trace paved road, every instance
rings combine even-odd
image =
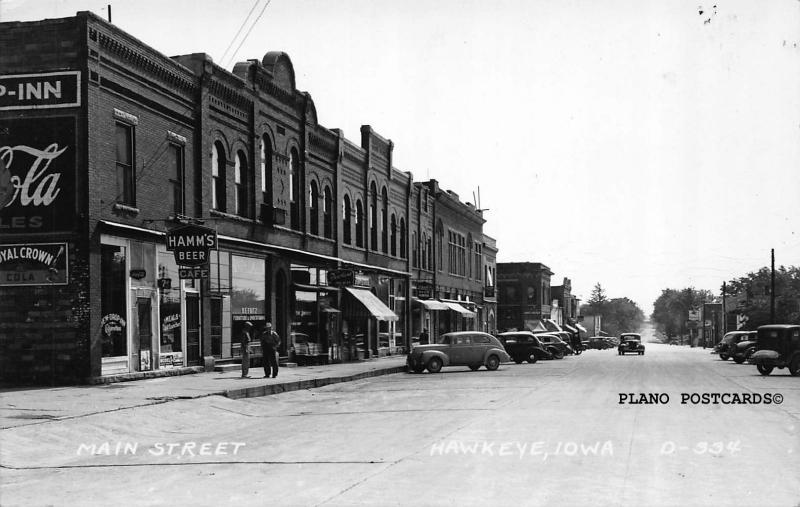
[[[589,351],[578,357],[522,365],[504,364],[496,373],[448,367],[439,374],[400,374],[259,398],[232,400],[217,396],[173,402],[2,430],[0,502],[4,505],[220,505],[234,502],[240,505],[631,505],[800,505],[800,381],[783,370],[762,378],[752,366],[723,362],[703,349],[648,344],[646,356],[618,356],[614,350]],[[782,396],[782,404],[681,404],[681,393],[717,393]],[[660,404],[620,404],[620,393],[658,396]]]

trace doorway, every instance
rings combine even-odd
[[[200,299],[198,294],[194,293],[186,293],[186,350],[187,366],[195,366],[200,364],[201,351],[200,346]]]

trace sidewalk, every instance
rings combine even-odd
[[[167,402],[177,399],[191,399],[214,395],[226,396],[233,399],[263,396],[296,390],[314,388],[376,376],[404,372],[406,355],[400,355],[349,363],[287,368],[280,368],[278,378],[263,378],[264,368],[250,368],[250,379],[240,379],[240,370],[171,376],[100,385],[44,388],[13,388],[0,392],[0,429],[40,423],[44,421],[66,419],[135,407]]]

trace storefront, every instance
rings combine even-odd
[[[200,306],[199,289],[193,280],[180,280],[174,257],[163,244],[107,234],[101,236],[100,268],[101,290],[101,317],[100,324],[102,357],[101,374],[106,375],[166,369],[200,364]]]
[[[211,334],[210,338],[212,355],[218,359],[228,359],[241,356],[241,348],[239,340],[245,322],[251,322],[256,332],[260,331],[266,322],[266,282],[267,260],[263,257],[241,255],[229,250],[210,251],[210,277],[209,284],[210,290]],[[256,342],[254,353],[261,353]]]
[[[447,306],[449,311],[444,312],[444,318],[440,320],[440,333],[470,330],[474,329],[474,322],[476,318],[476,313],[463,305],[473,305],[468,301],[440,299],[441,303]]]
[[[420,343],[419,337],[423,330],[427,330],[429,343],[435,343],[437,338],[437,334],[439,318],[444,312],[449,312],[450,308],[446,304],[434,299],[428,299],[412,298],[412,343]]]
[[[340,314],[337,303],[340,292],[338,288],[325,285],[327,270],[323,269],[293,264],[292,268],[293,292],[291,316],[292,314],[289,360],[300,365],[322,364],[341,361],[341,341],[339,336]]]
[[[393,332],[395,328],[392,324],[398,322],[399,318],[391,309],[372,292],[368,285],[345,287],[342,300],[343,308],[343,331],[350,359],[361,359],[386,355],[390,353],[391,344],[397,342]]]

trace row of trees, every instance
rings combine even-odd
[[[742,329],[753,330],[762,325],[773,323],[800,323],[800,267],[792,266],[788,267],[782,266],[775,270],[774,295],[774,320],[772,316],[772,272],[770,268],[764,267],[755,272],[731,280],[725,283],[717,296],[708,290],[690,287],[682,289],[663,289],[661,294],[655,302],[651,319],[656,325],[657,330],[669,338],[686,334],[688,330],[689,310],[698,310],[706,303],[722,303],[724,294],[726,300],[725,311],[727,316],[738,315],[743,323]]]
[[[644,313],[633,301],[625,297],[609,299],[600,283],[597,283],[593,289],[591,297],[586,304],[582,305],[580,311],[581,315],[602,315],[603,330],[613,336],[617,336],[624,332],[636,332],[640,330],[645,319]]]

